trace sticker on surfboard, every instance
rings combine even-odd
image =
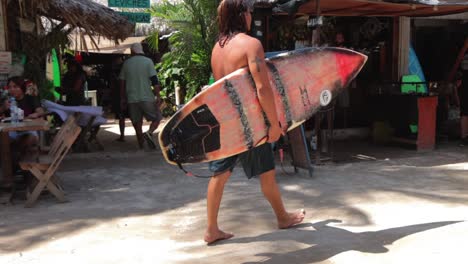
[[[320,102],[321,106],[326,106],[331,102],[332,98],[332,94],[330,90],[323,90],[320,95]]]

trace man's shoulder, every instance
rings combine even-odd
[[[140,60],[142,58],[146,58],[145,56],[139,55],[134,55],[128,58],[124,61],[124,65],[134,61]]]
[[[144,55],[138,55],[131,57],[132,59],[142,61],[150,61],[152,60],[148,57]]]
[[[241,33],[237,36],[239,37],[239,41],[246,44],[251,45],[260,46],[262,45],[261,41],[256,38],[244,33]]]
[[[130,58],[132,60],[128,63],[145,64],[153,64],[153,61],[149,58],[145,56],[141,55],[137,55]]]
[[[142,56],[144,61],[149,64],[152,65],[154,65],[154,63],[152,59],[148,57],[144,56]]]
[[[128,64],[130,59],[132,58],[129,58],[125,60],[122,64],[120,68],[121,69],[125,68],[125,66],[126,68]]]
[[[125,60],[124,64],[123,62],[122,68],[129,67],[133,67],[129,65],[132,65],[137,64],[141,64],[142,62],[146,62],[151,61],[152,63],[151,59],[150,59],[146,57],[141,55],[136,55],[138,56],[133,56]]]

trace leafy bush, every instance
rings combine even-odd
[[[159,78],[163,87],[162,95],[171,101],[175,103],[175,91],[176,87],[180,87],[181,91],[181,95],[184,101],[191,99],[208,82],[211,71],[210,67],[211,51],[217,35],[216,20],[216,15],[217,1],[209,0],[182,0],[177,3],[172,3],[166,0],[151,7],[151,11],[152,15],[160,18],[168,24],[172,32],[169,37],[170,51],[163,55],[161,63],[156,66],[159,73]],[[149,38],[151,47],[157,47],[157,40],[154,36]],[[158,37],[160,33],[155,32],[155,33]]]

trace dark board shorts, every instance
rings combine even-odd
[[[231,173],[236,165],[238,158],[242,165],[247,178],[251,178],[274,169],[275,167],[274,156],[271,144],[267,143],[262,145],[240,154],[227,158],[210,162],[209,169],[216,175],[220,174],[229,170]]]

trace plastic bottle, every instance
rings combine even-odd
[[[18,115],[18,110],[17,103],[14,97],[11,97],[10,102],[10,113],[11,123],[18,123],[19,120]]]
[[[23,121],[24,119],[24,111],[20,108],[18,106],[17,111],[18,122],[19,121]]]
[[[315,131],[313,131],[310,143],[311,147],[313,151],[317,150],[317,136],[315,135]]]

